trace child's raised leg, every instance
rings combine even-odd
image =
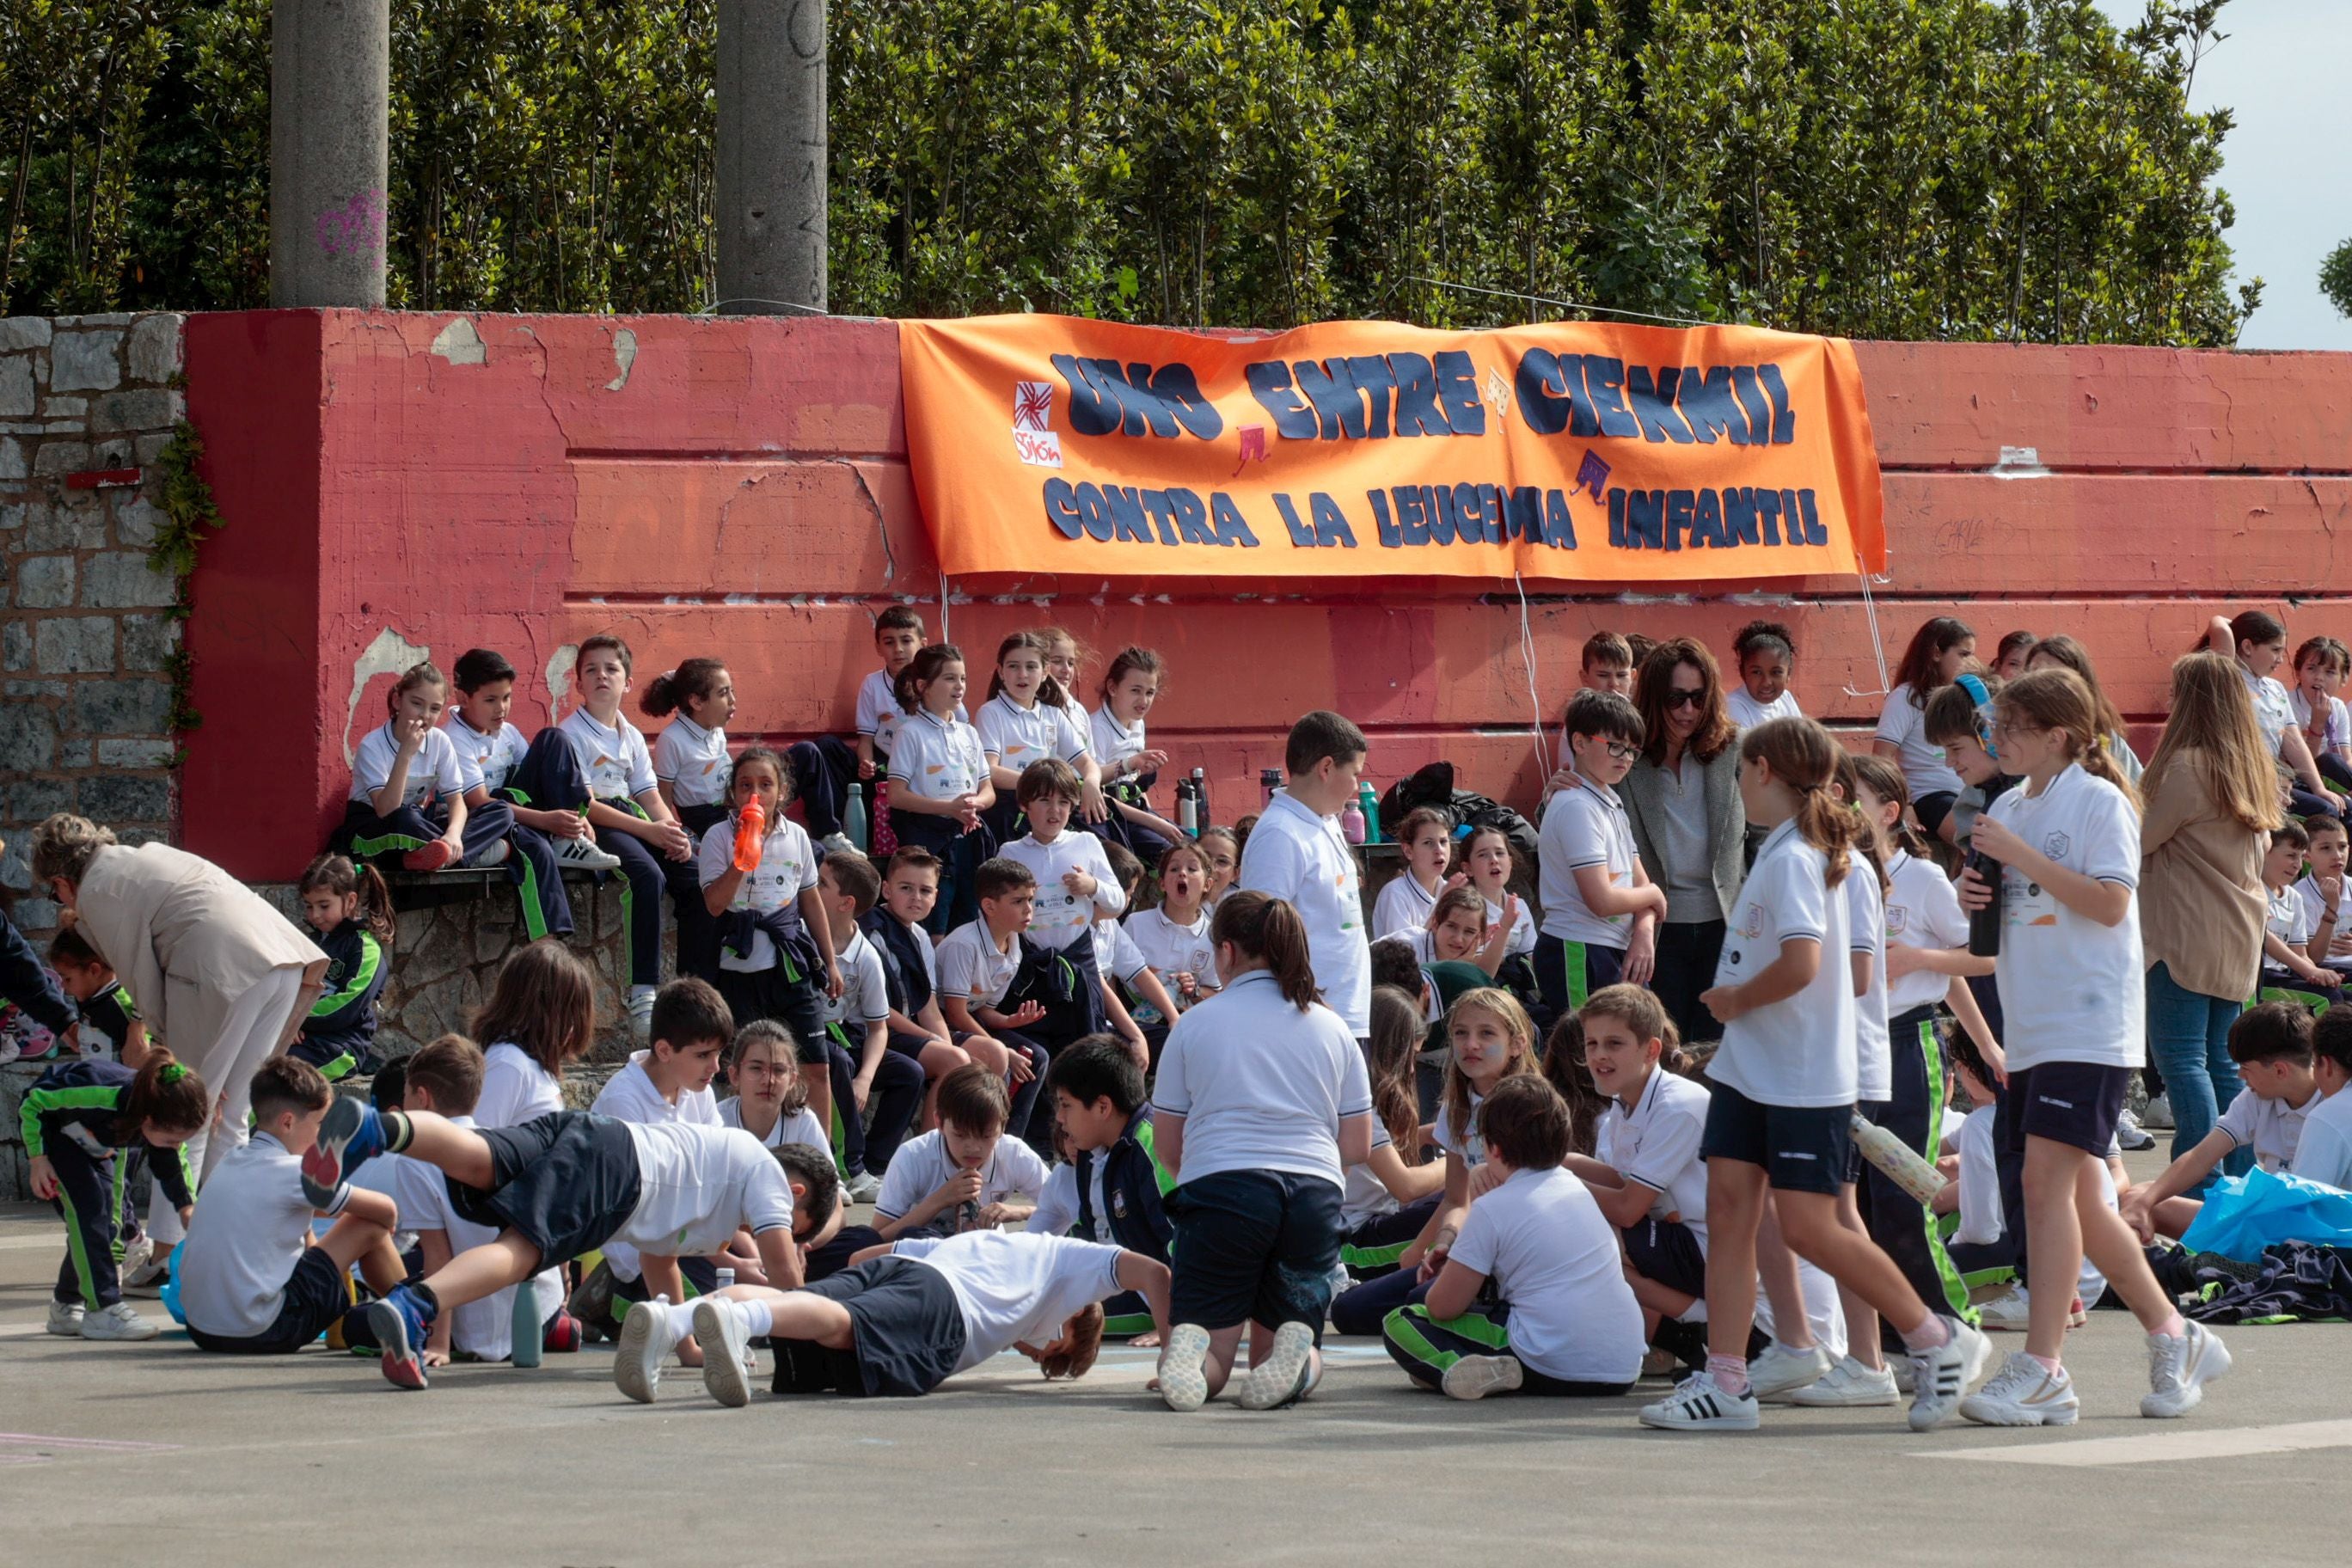
[[[333,1201],[335,1191],[358,1166],[383,1152],[404,1153],[436,1167],[463,1185],[488,1192],[496,1181],[492,1148],[478,1131],[459,1127],[434,1112],[380,1112],[359,1100],[338,1097],[322,1121],[316,1144],[301,1157],[302,1175],[306,1196],[321,1208]]]
[[[340,1216],[316,1245],[334,1262],[339,1270],[347,1271],[356,1263],[366,1284],[379,1296],[388,1295],[406,1279],[406,1268],[392,1243],[392,1231],[381,1225],[349,1215]]]

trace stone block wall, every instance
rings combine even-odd
[[[175,581],[149,568],[147,554],[164,525],[157,463],[185,408],[181,384],[183,317],[161,314],[0,319],[0,885],[20,891],[29,883],[25,856],[31,826],[57,810],[78,810],[134,841],[171,835],[174,815],[170,658],[180,644]],[[47,900],[26,897],[15,911],[20,928],[42,932],[55,921]]]

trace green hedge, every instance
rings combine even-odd
[[[1460,284],[1635,310],[1882,338],[2231,342],[2258,290],[2229,288],[2228,199],[2214,184],[2228,115],[2188,112],[2185,82],[2220,4],[2156,2],[2145,25],[2119,34],[2088,0],[834,0],[831,21],[833,309],[885,315],[1048,310],[1186,324],[1278,326],[1339,315],[1478,325],[1553,312]],[[713,9],[707,0],[394,0],[391,298],[404,307],[563,310],[693,310],[712,300]],[[249,307],[267,298],[268,5],[0,0],[0,216],[9,222],[0,297],[7,311]]]

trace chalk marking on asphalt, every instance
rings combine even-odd
[[[2137,1436],[1918,1453],[1915,1458],[2069,1467],[2100,1467],[2206,1459],[2315,1449],[2352,1447],[2352,1419],[2336,1419],[2251,1427],[2177,1429]]]

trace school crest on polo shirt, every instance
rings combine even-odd
[[[1907,928],[1907,910],[1901,906],[1889,905],[1885,912],[1887,931],[1890,935],[1902,935]]]
[[[2066,855],[2071,844],[2070,837],[2063,831],[2053,831],[2045,837],[2043,850],[2045,856],[2054,860],[2061,859]]]
[[[1740,930],[1740,936],[1752,940],[1760,937],[1764,929],[1765,914],[1760,904],[1751,903],[1747,908]]]

